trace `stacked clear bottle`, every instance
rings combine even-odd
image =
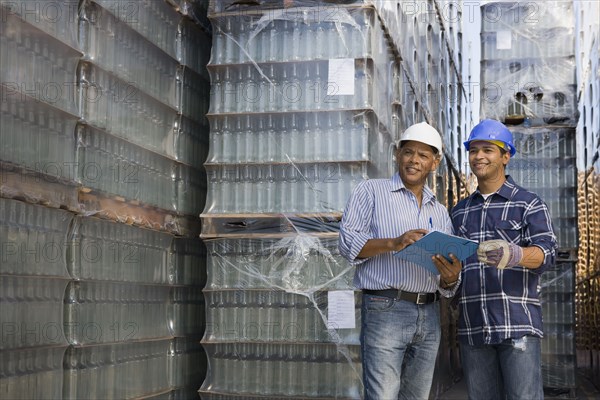
[[[350,278],[353,272],[334,252],[317,251],[318,243],[297,244],[303,235],[298,235],[290,242],[280,238],[279,246],[265,238],[268,226],[282,214],[296,230],[308,213],[339,215],[352,188],[365,179],[391,176],[395,169],[392,165],[392,116],[394,61],[396,49],[392,51],[380,21],[393,21],[394,11],[380,1],[372,7],[319,7],[264,11],[278,5],[268,2],[246,14],[234,11],[247,5],[232,5],[232,11],[210,15],[216,33],[209,70],[211,75],[211,150],[206,165],[209,195],[203,216],[205,226],[212,224],[217,235],[229,233],[232,226],[240,226],[239,232],[252,233],[256,239],[244,238],[209,242],[208,289],[205,289],[207,328],[203,342],[209,358],[209,373],[200,392],[209,399],[217,395],[290,397],[361,397],[360,370],[352,356],[345,358],[341,354],[356,354],[358,347],[358,330],[327,330],[326,295],[330,289],[351,289]],[[425,96],[429,89],[415,88],[419,77],[434,81],[437,77],[428,75],[429,54],[418,55],[414,39],[409,58],[416,57],[420,64],[414,69],[406,69],[415,94],[411,96],[409,121],[419,122],[429,116],[433,99]],[[415,32],[427,33],[415,16]],[[349,81],[347,86],[334,72],[338,72]],[[327,17],[334,10],[336,19]],[[289,374],[301,377],[292,381]],[[306,229],[319,230],[312,225]]]
[[[27,0],[15,0],[3,5],[4,8],[3,15],[17,15],[29,24],[67,45],[75,49],[79,49],[78,33],[79,11],[79,0],[59,0],[50,4],[38,3],[34,4]]]
[[[0,198],[0,234],[4,240],[2,262],[0,269],[0,275],[39,276],[69,278],[66,266],[69,227],[73,219],[73,215],[66,211],[28,204],[20,201]]]
[[[40,277],[35,277],[0,275],[0,283],[2,290],[2,294],[0,298],[2,304],[0,315],[6,334],[0,346],[3,350],[33,347],[39,347],[62,346],[66,345],[65,336],[63,332],[63,297],[68,281],[60,278],[51,279]]]
[[[0,129],[3,134],[2,143],[0,147],[0,156],[3,161],[22,166],[47,176],[48,181],[56,181],[60,179],[74,182],[76,177],[74,173],[76,169],[75,146],[75,127],[78,117],[64,112],[50,105],[38,101],[34,98],[18,95],[20,96],[7,96],[5,100],[0,103]]]
[[[165,145],[166,139],[173,128],[177,119],[177,111],[146,94],[128,82],[124,81],[94,65],[89,63],[83,63],[79,71],[79,81],[81,86],[82,108],[82,114],[85,122],[112,135],[120,137],[145,148],[164,154],[169,150]]]
[[[172,240],[170,251],[169,274],[170,281],[176,285],[191,285],[197,287],[204,287],[206,282],[207,251],[203,241],[196,239],[177,237]]]
[[[39,347],[9,350],[2,350],[2,356],[0,360],[0,370],[2,374],[0,385],[2,389],[3,397],[13,399],[29,399],[46,397],[55,399],[63,397],[63,383],[64,379],[63,364],[66,346],[58,346],[54,347]]]
[[[519,184],[537,193],[548,206],[552,218],[560,248],[577,248],[577,208],[576,199],[577,185],[576,150],[575,146],[576,140],[575,130],[571,128],[540,127],[528,129],[513,129],[513,136],[520,156],[511,161],[508,170],[510,174]]]
[[[345,329],[335,333],[331,332],[331,327],[327,326],[326,310],[319,309],[326,304],[326,291],[312,298],[307,295],[290,294],[284,291],[262,290],[247,290],[233,290],[205,291],[207,320],[206,325],[205,342],[225,342],[229,341],[252,342],[272,342],[328,343],[337,341],[338,344],[359,345],[359,329]],[[358,308],[355,313],[359,315],[360,302],[357,298]]]
[[[302,239],[293,237],[282,239],[258,239],[248,238],[207,240],[207,280],[206,289],[217,291],[225,290],[262,289],[266,287],[285,287],[305,293],[316,287],[326,287],[330,289],[352,289],[353,269],[346,264],[341,256],[337,247],[337,239]],[[296,260],[296,264],[290,264],[289,260]]]
[[[75,75],[77,65],[81,55],[79,51],[48,35],[43,31],[29,24],[12,12],[6,10],[3,14],[3,22],[0,28],[0,39],[2,43],[0,58],[0,79],[5,87],[3,91],[7,98],[13,97],[20,101],[24,95],[53,106],[78,117],[79,113]]]
[[[191,20],[187,18],[183,18],[180,22],[178,29],[177,52],[177,59],[181,64],[189,67],[206,78],[208,80],[209,78],[206,66],[209,62],[211,53],[207,49],[211,48],[213,39],[212,36],[207,33]]]
[[[201,290],[196,287],[186,286],[188,287],[172,287],[170,297],[169,324],[173,336],[178,337],[186,337],[199,336],[201,332],[205,329],[205,300]]]
[[[199,341],[195,338],[174,338],[171,343],[171,347],[169,353],[169,372],[170,386],[174,388],[187,388],[191,387],[195,388],[194,393],[197,396],[198,383],[197,378],[205,374],[207,363],[205,351]]]
[[[177,121],[176,121],[172,131],[164,141],[169,143],[168,147],[173,149],[172,153],[168,153],[168,155],[180,162],[200,169],[206,160],[209,152],[209,124],[205,118],[201,123],[180,114]]]
[[[169,376],[167,370],[171,340],[158,340],[137,342],[108,344],[82,347],[70,347],[65,355],[65,381],[63,398],[76,400],[86,397],[91,393],[101,398],[124,398],[139,397],[165,391],[170,388]]]
[[[204,213],[272,213],[315,212],[338,212],[342,211],[351,190],[368,175],[366,165],[346,163],[326,163],[312,164],[285,164],[225,165],[207,166],[209,199]]]
[[[77,217],[71,227],[68,245],[68,265],[71,276],[78,280],[89,280],[112,281],[152,284],[172,284],[173,267],[171,259],[171,245],[173,238],[168,234],[103,220],[81,217]]]
[[[507,3],[491,3],[482,7],[482,55],[483,87],[494,86],[493,91],[487,90],[486,100],[483,104],[484,117],[502,120],[506,118],[508,123],[519,123],[526,115],[534,125],[559,124],[575,126],[577,122],[575,75],[575,37],[573,7],[569,2],[552,1],[542,4],[521,4],[513,7]],[[525,92],[532,87],[539,89],[526,97],[522,112],[515,113],[511,106],[515,101],[516,94]],[[500,64],[509,68],[499,68]],[[521,119],[514,119],[517,114]]]
[[[173,58],[177,59],[177,39],[178,25],[182,17],[177,11],[166,2],[162,1],[143,1],[139,3],[132,3],[127,0],[93,0],[98,4],[110,12],[133,29]]]
[[[176,210],[177,195],[176,177],[178,165],[176,162],[86,125],[78,125],[78,179],[83,186],[94,189],[107,194],[121,196],[132,199],[167,210]]]
[[[575,359],[576,355],[575,336],[575,261],[558,261],[556,265],[542,275],[540,283],[541,289],[540,298],[544,320],[544,337],[542,341],[542,369],[545,387],[560,388],[575,388]]]
[[[214,34],[211,64],[218,65],[246,63],[252,61],[257,63],[272,62],[293,62],[333,58],[364,58],[374,56],[383,51],[388,44],[373,8],[347,8],[320,7],[311,9],[293,8],[262,13],[230,13],[213,17]],[[322,46],[314,46],[319,42]]]
[[[209,375],[201,388],[199,393],[232,393],[265,396],[304,397],[359,398],[362,391],[360,380],[361,370],[358,360],[358,348],[354,348],[343,354],[335,345],[318,345],[275,343],[252,344],[246,343],[219,343],[209,345],[205,344],[209,365]]]
[[[176,77],[179,64],[176,59],[151,43],[144,37],[106,9],[93,2],[88,2],[82,10],[82,42],[85,58],[106,71],[113,74],[122,80],[168,105],[176,108],[179,104],[176,95]]]
[[[81,282],[71,282],[68,287],[65,302],[65,324],[67,328],[66,334],[70,343],[74,345],[82,345],[152,339],[170,337],[171,333],[168,322],[169,316],[170,287],[166,286],[154,286],[126,283],[83,281]]]
[[[3,239],[2,258],[0,269],[0,318],[3,336],[0,346],[2,356],[0,362],[0,384],[4,396],[10,398],[38,398],[46,396],[61,396],[63,379],[62,370],[63,355],[68,344],[63,330],[64,324],[63,310],[64,293],[69,277],[66,267],[67,241],[69,227],[73,215],[66,211],[27,204],[20,201],[1,198],[0,203],[0,235]]]

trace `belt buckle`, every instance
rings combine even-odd
[[[426,304],[427,297],[427,293],[417,293],[416,303],[417,305],[421,305]]]

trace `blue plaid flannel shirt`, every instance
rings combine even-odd
[[[458,203],[452,211],[451,218],[456,235],[480,242],[496,239],[502,239],[524,247],[537,246],[544,252],[544,261],[538,269],[527,269],[519,266],[502,270],[479,262],[476,254],[470,257],[463,263],[462,284],[457,294],[459,302],[460,312],[458,329],[459,341],[470,345],[495,344],[511,338],[519,338],[525,335],[543,336],[541,303],[538,294],[539,275],[554,263],[557,244],[547,205],[536,195],[515,184],[511,177],[507,175],[507,180],[500,189],[485,200],[478,191]]]

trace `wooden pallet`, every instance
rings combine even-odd
[[[200,216],[202,220],[202,238],[235,237],[279,237],[283,235],[310,234],[326,237],[333,237],[338,235],[342,213],[290,213],[288,214],[204,214]]]
[[[175,213],[142,203],[138,200],[134,200],[126,199],[121,196],[107,194],[88,188],[80,188],[78,195],[78,200],[80,207],[79,213],[86,215],[93,215],[102,218],[118,222],[142,227],[155,230],[165,231],[178,236],[197,237],[200,233],[200,219],[189,216],[178,215]]]
[[[78,183],[40,173],[36,171],[12,164],[0,162],[0,197],[13,199],[54,208],[59,208],[75,212],[79,212],[78,193]]]
[[[556,252],[556,261],[559,262],[564,261],[568,261],[577,262],[579,248],[559,248]]]

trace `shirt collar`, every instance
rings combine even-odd
[[[391,192],[403,190],[409,191],[405,186],[397,171],[390,180],[391,182]],[[423,190],[423,204],[437,200],[432,190],[426,185],[424,185]]]
[[[508,200],[509,200],[514,196],[514,192],[516,187],[516,184],[510,175],[505,175],[506,179],[502,186],[495,192],[491,194],[497,194],[503,197]],[[481,195],[479,188],[477,188],[476,193],[477,193]]]

